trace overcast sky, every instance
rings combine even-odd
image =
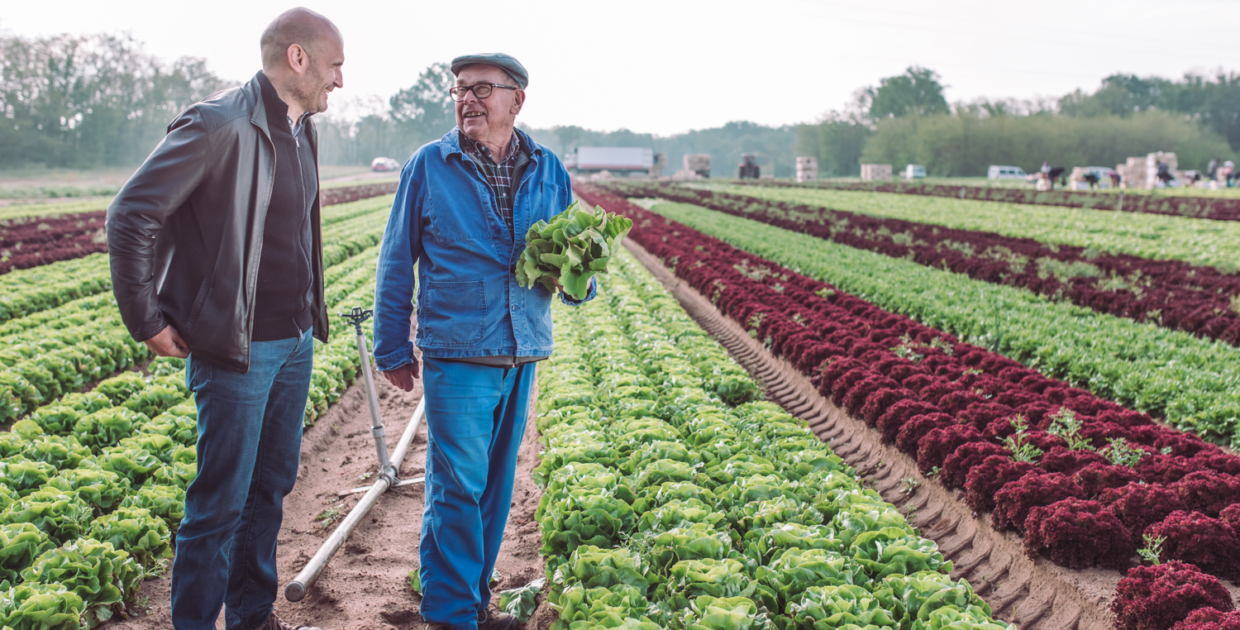
[[[338,114],[384,101],[397,90],[410,85],[427,65],[472,52],[501,51],[514,55],[528,68],[531,79],[521,120],[533,126],[574,125],[603,130],[623,128],[666,135],[742,119],[772,125],[812,121],[828,110],[844,108],[854,91],[917,64],[940,72],[950,102],[989,98],[1058,96],[1078,88],[1093,91],[1103,77],[1115,73],[1179,77],[1189,71],[1236,70],[1240,1],[1227,0],[1095,0],[885,2],[781,0],[693,2],[662,0],[500,2],[489,0],[431,2],[311,0],[305,5],[334,19],[346,37],[345,87],[331,97]],[[23,2],[4,0],[0,31],[27,36],[64,33],[129,32],[160,57],[201,56],[215,73],[233,80],[246,80],[259,68],[258,39],[265,25],[291,2],[266,0],[221,0],[171,3],[150,0]]]

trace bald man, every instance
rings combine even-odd
[[[186,358],[187,384],[195,395],[198,414],[198,474],[185,493],[185,515],[178,532],[172,574],[172,622],[177,630],[213,629],[223,605],[228,630],[311,628],[282,623],[271,607],[277,595],[276,548],[284,497],[292,490],[298,472],[301,436],[312,366],[314,337],[326,343],[329,326],[324,300],[316,131],[311,116],[327,109],[328,94],[342,86],[343,42],[339,30],[322,15],[297,7],[277,17],[261,35],[262,70],[244,86],[219,92],[189,107],[169,126],[167,135],[126,184],[108,209],[107,231],[114,292],[128,331],[157,355]]]

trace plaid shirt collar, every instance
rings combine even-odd
[[[514,130],[510,141],[508,154],[501,159],[497,160],[488,146],[469,137],[461,132],[459,136],[461,148],[472,156],[478,158],[485,158],[485,162],[489,165],[503,165],[513,160],[517,155],[523,151],[519,134]]]
[[[474,163],[495,195],[496,204],[495,211],[506,226],[510,235],[514,235],[514,207],[516,190],[519,184],[516,180],[522,168],[530,159],[523,147],[520,136],[514,129],[507,156],[496,162],[491,150],[487,146],[468,137],[463,134],[459,135],[462,150],[475,158]]]

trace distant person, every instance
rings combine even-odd
[[[1206,179],[1209,181],[1217,181],[1218,170],[1220,163],[1219,159],[1215,157],[1208,163],[1206,171]]]
[[[1235,167],[1233,162],[1229,160],[1224,163],[1220,170],[1220,178],[1225,181],[1227,187],[1233,187],[1233,181],[1236,177]]]
[[[1112,170],[1108,172],[1113,188],[1119,188],[1122,178],[1119,172],[1115,170]]]
[[[222,606],[229,630],[318,630],[281,622],[272,608],[278,592],[276,552],[284,499],[297,481],[303,423],[311,377],[314,339],[328,341],[329,321],[325,305],[319,199],[318,138],[312,115],[326,110],[329,93],[342,86],[343,42],[340,31],[326,17],[299,7],[278,16],[261,35],[262,70],[242,86],[218,92],[186,109],[172,122],[165,137],[115,197],[108,210],[107,232],[113,289],[128,332],[158,355],[186,358],[186,379],[197,406],[197,478],[188,486],[171,575],[171,626],[179,630],[214,630]]]
[[[1099,182],[1099,175],[1094,171],[1087,171],[1082,177],[1084,181],[1088,183],[1090,190],[1094,190],[1098,186]]]
[[[1169,186],[1170,182],[1173,178],[1170,172],[1168,165],[1160,160],[1156,162],[1156,178],[1163,183],[1164,186]]]

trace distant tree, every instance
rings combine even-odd
[[[455,127],[455,106],[449,92],[456,81],[449,64],[440,62],[426,68],[411,87],[401,90],[390,98],[390,117],[403,137],[414,148],[426,142],[440,137]]]
[[[802,125],[797,127],[797,137],[796,148],[798,155],[815,155],[818,162],[818,172],[820,176],[854,176],[860,173],[860,160],[869,137],[874,132],[865,121],[857,117],[833,111],[825,115],[819,123],[812,125]]]
[[[931,70],[917,66],[911,66],[903,74],[882,79],[878,88],[870,88],[862,95],[868,102],[868,115],[870,119],[876,121],[884,119],[949,113],[950,109],[943,94],[943,86],[937,73]]]

